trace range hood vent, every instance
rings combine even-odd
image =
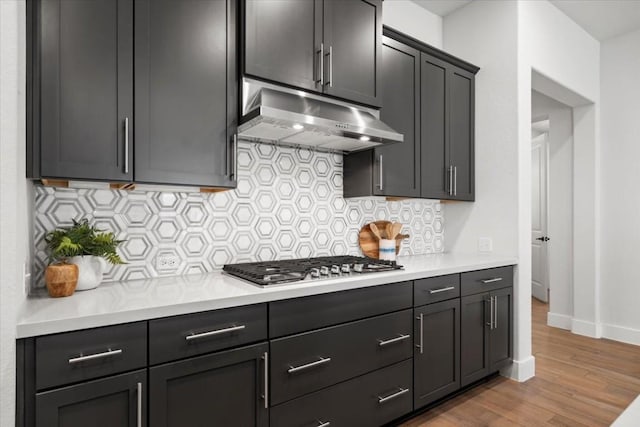
[[[243,97],[245,101],[243,107],[243,113],[238,130],[238,136],[253,141],[307,147],[320,150],[349,152],[367,149],[375,146],[403,141],[403,136],[379,120],[373,112],[365,109],[303,92],[263,86],[251,87],[245,81]]]

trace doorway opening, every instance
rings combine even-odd
[[[574,218],[573,205],[574,150],[573,125],[573,108],[559,101],[532,89],[531,161],[532,187],[531,247],[532,251],[532,296],[538,300],[547,304],[547,324],[571,329],[570,320],[573,316],[573,222]]]

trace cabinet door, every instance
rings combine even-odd
[[[461,338],[460,342],[461,358],[461,386],[463,387],[486,376],[489,372],[489,328],[488,326],[490,314],[489,305],[489,293],[466,296],[461,298]]]
[[[36,394],[36,427],[54,426],[63,427],[82,427],[87,426],[106,427],[110,426],[135,427],[146,425],[146,369],[125,374]]]
[[[39,79],[36,83],[40,88],[39,132],[36,136],[40,141],[40,172],[42,177],[118,181],[132,180],[133,90],[133,0],[103,0],[85,1],[41,0],[38,28],[39,66]]]
[[[244,14],[244,73],[250,75],[305,89],[322,91],[319,81],[320,68],[320,45],[322,41],[322,0],[246,0]]]
[[[449,146],[450,160],[449,164],[453,168],[453,199],[470,201],[474,200],[474,90],[474,74],[450,65],[447,82],[449,89],[449,112],[450,116],[449,129]]]
[[[421,194],[423,198],[445,199],[450,198],[449,152],[447,148],[447,139],[449,135],[449,125],[447,83],[448,64],[422,52],[421,57],[421,109],[420,113],[421,139]]]
[[[265,394],[267,387],[265,380],[267,344],[259,344],[253,346],[207,355],[154,367],[149,370],[150,384],[150,425],[155,427],[242,426],[268,426],[268,410],[265,403]]]
[[[512,296],[513,288],[509,287],[490,293],[494,300],[494,325],[490,332],[489,361],[489,372],[494,372],[509,364],[512,360],[513,312],[513,305]]]
[[[380,119],[404,136],[404,142],[374,149],[376,162],[382,162],[376,170],[376,178],[374,182],[374,194],[381,195],[407,197],[420,197],[420,119],[419,115],[420,105],[420,55],[418,51],[384,36],[382,51],[381,74],[382,99],[383,105],[380,114]],[[382,171],[382,179],[380,179],[380,171]]]
[[[378,76],[380,65],[382,43],[382,0],[324,0],[324,92],[329,94],[356,102],[374,106],[381,106]]]
[[[136,124],[135,139],[135,181],[140,182],[221,187],[232,187],[230,157],[231,139],[237,124],[236,25],[236,0],[141,0],[136,2],[135,41]]]
[[[414,313],[417,319],[414,332],[415,342],[421,347],[416,347],[414,354],[414,407],[418,408],[432,402],[453,392],[460,389],[460,301],[458,298],[451,300],[415,308]]]

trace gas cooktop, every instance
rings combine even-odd
[[[328,257],[322,257],[275,261],[230,264],[224,265],[223,270],[229,274],[249,281],[260,286],[266,286],[306,280],[316,280],[326,278],[346,277],[359,274],[389,271],[402,269],[403,267],[395,262],[355,256],[332,256]]]

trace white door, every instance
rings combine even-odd
[[[532,231],[532,295],[536,298],[544,302],[548,302],[549,296],[547,242],[547,162],[548,155],[547,144],[547,132],[532,138]]]

